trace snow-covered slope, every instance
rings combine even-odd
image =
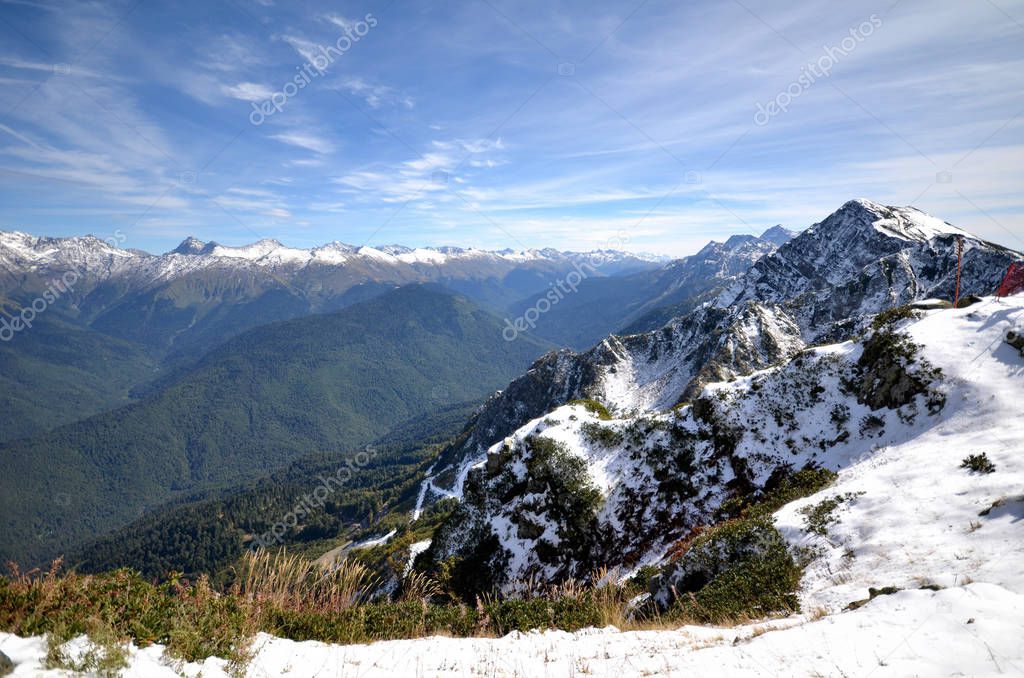
[[[824,492],[831,497],[864,490],[865,496],[849,503],[854,519],[830,542],[829,556],[818,564],[831,576],[846,571],[848,589],[825,581],[808,601],[832,607],[851,602],[866,586],[905,585],[919,577],[934,577],[947,586],[959,575],[977,578],[1002,550],[1012,559],[1024,556],[1024,533],[1009,539],[1024,512],[1024,461],[1018,457],[1024,438],[1018,399],[1024,383],[1024,358],[1002,340],[1008,330],[1024,326],[1024,297],[1002,300],[989,299],[969,309],[937,311],[899,332],[879,328],[863,340],[808,350],[781,366],[730,382],[708,385],[692,405],[666,412],[604,420],[584,405],[566,405],[526,424],[504,441],[496,444],[467,477],[459,520],[440,532],[432,547],[436,559],[482,553],[479,546],[496,537],[499,548],[483,555],[493,568],[495,584],[512,591],[525,580],[554,581],[585,576],[596,563],[626,570],[662,559],[673,544],[708,522],[727,499],[760,491],[774,479],[808,466],[841,471],[839,485]],[[556,491],[535,489],[538,464],[549,465],[552,441],[585,464],[586,483],[601,494],[600,507],[584,519],[587,534],[579,534],[580,515],[568,515]],[[977,478],[957,468],[965,455],[985,452],[1000,472]],[[783,524],[795,541],[822,541],[803,536],[799,508],[823,500],[817,495],[786,511]],[[1006,503],[979,522],[978,513],[1002,498]],[[1024,576],[1000,581],[1024,592]],[[945,538],[960,542],[953,548],[935,549]],[[859,541],[864,541],[864,561],[856,559]],[[852,578],[863,561],[863,579]],[[913,536],[901,531],[915,524]]]
[[[939,415],[919,425],[888,433],[841,470],[834,487],[790,505],[777,514],[777,523],[794,544],[815,546],[825,553],[810,568],[802,584],[805,605],[836,610],[862,595],[868,586],[913,588],[929,582],[950,588],[973,581],[999,585],[1024,595],[1024,499],[1024,419],[1020,402],[1024,389],[1024,356],[1004,341],[1007,331],[1024,329],[1024,294],[1000,300],[990,298],[967,309],[931,312],[926,318],[905,328],[911,340],[923,345],[923,357],[942,370],[947,403]],[[801,509],[830,496],[864,493],[841,509],[839,522],[823,536],[806,534]],[[964,457],[985,454],[995,466],[995,473],[973,473],[959,467]]]
[[[972,584],[936,592],[917,590],[880,598],[858,610],[811,621],[799,618],[727,628],[688,626],[666,631],[619,632],[613,627],[575,632],[513,633],[503,638],[429,638],[343,646],[312,642],[295,642],[260,634],[253,643],[254,657],[243,674],[252,678],[287,675],[316,677],[349,676],[380,678],[395,676],[439,677],[486,676],[498,678],[593,676],[599,678],[718,676],[725,678],[761,676],[866,676],[889,678],[912,676],[1003,676],[1024,674],[1024,597],[996,585]],[[158,644],[142,650],[132,648],[129,668],[122,674],[127,678],[221,677],[231,675],[227,661],[211,658],[202,663],[182,663],[167,658]],[[47,644],[43,638],[23,639],[0,633],[0,648],[19,664],[13,676],[64,676],[63,672],[43,670]],[[86,649],[82,638],[68,648]]]

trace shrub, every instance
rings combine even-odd
[[[871,328],[875,330],[880,330],[891,327],[901,321],[920,317],[917,311],[907,304],[884,311],[876,315],[871,324]]]
[[[787,504],[798,499],[812,495],[829,486],[837,476],[835,472],[822,468],[808,466],[794,473],[781,476],[780,480],[770,479],[763,493],[759,496],[749,494],[736,496],[724,502],[718,513],[721,520],[740,517],[768,516]]]
[[[59,561],[46,573],[32,572],[23,574],[13,567],[10,578],[0,578],[0,629],[23,636],[53,633],[56,638],[69,638],[84,634],[97,635],[99,647],[110,649],[113,645],[131,640],[141,647],[157,642],[167,645],[169,655],[192,661],[215,655],[237,662],[245,661],[248,638],[255,632],[253,610],[241,596],[214,592],[204,577],[191,585],[174,578],[159,586],[144,581],[139,574],[128,570],[118,570],[100,575],[84,576],[72,572],[58,577]],[[105,651],[89,660],[97,665],[112,653]],[[59,651],[54,648],[52,660],[60,661]]]
[[[719,624],[800,612],[800,606],[796,594],[802,571],[789,554],[775,553],[768,557],[745,559],[724,572],[699,591],[681,602],[677,613],[684,618],[702,622]]]
[[[612,428],[591,422],[586,422],[581,427],[581,432],[584,438],[592,444],[599,445],[606,448],[612,448],[620,446],[624,442],[624,437],[622,433]]]
[[[926,394],[928,411],[935,415],[945,406],[945,396],[931,386],[942,377],[941,369],[933,366],[920,356],[921,347],[904,334],[896,332],[888,325],[872,334],[863,344],[863,351],[857,362],[855,379],[843,379],[844,390],[855,395],[860,403],[868,406],[873,410],[884,408],[895,409],[911,403],[919,394]],[[909,369],[915,363],[916,369]]]
[[[579,405],[585,407],[588,411],[602,420],[611,420],[612,418],[606,406],[599,402],[593,399],[578,399],[569,402],[568,405]]]
[[[803,507],[799,512],[805,516],[805,526],[808,531],[823,536],[827,535],[829,525],[837,524],[839,520],[835,513],[841,505],[864,493],[847,493],[824,499],[816,504]]]
[[[880,596],[893,595],[901,591],[897,586],[887,586],[880,588],[869,587],[869,598],[854,601],[847,605],[846,610],[856,610]],[[930,587],[921,587],[925,589]]]
[[[770,516],[760,516],[726,521],[700,534],[691,541],[677,560],[667,567],[665,573],[650,582],[654,601],[672,617],[706,623],[723,623],[798,611],[799,604],[795,594],[802,570],[790,553],[784,539],[774,526]]]
[[[510,600],[485,606],[484,611],[490,622],[493,632],[500,636],[515,631],[528,631],[534,629],[556,628],[568,631],[574,631],[589,626],[598,626],[602,620],[597,606],[589,595],[580,597],[565,597],[554,600],[535,598],[527,600]]]
[[[960,467],[964,468],[976,473],[987,474],[995,472],[996,468],[987,456],[987,453],[973,454],[963,459]]]
[[[584,528],[592,522],[603,500],[603,496],[590,477],[586,461],[573,454],[561,443],[542,436],[530,436],[526,441],[532,451],[526,461],[527,481],[526,493],[545,492],[550,501],[549,509],[555,512],[554,520],[567,527],[569,532]]]

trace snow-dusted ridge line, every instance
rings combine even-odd
[[[935,237],[948,234],[974,238],[972,234],[962,229],[913,207],[907,206],[899,207],[885,206],[864,198],[859,198],[850,202],[880,214],[889,213],[873,222],[873,227],[881,233],[906,240],[928,240]]]
[[[189,235],[178,247],[162,255],[153,255],[134,250],[126,250],[110,245],[92,235],[63,238],[50,238],[17,231],[0,231],[0,250],[6,248],[32,258],[43,258],[57,251],[62,243],[101,247],[104,253],[120,252],[122,256],[147,257],[202,257],[274,262],[341,263],[355,257],[410,264],[437,264],[456,259],[486,258],[519,261],[584,257],[599,262],[626,258],[649,263],[665,263],[672,257],[647,253],[636,253],[605,249],[582,252],[557,250],[552,248],[515,250],[510,249],[490,250],[449,246],[412,248],[400,245],[376,246],[357,246],[336,241],[320,246],[305,249],[286,246],[275,239],[263,239],[243,246],[227,246],[215,242],[205,243]]]

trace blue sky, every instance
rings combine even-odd
[[[74,2],[0,0],[0,229],[55,235],[123,233],[124,246],[165,252],[187,235],[236,245],[268,236],[299,247],[337,240],[349,243],[588,249],[608,247],[681,255],[693,252],[708,240],[778,224],[802,229],[853,197],[916,206],[999,243],[1024,247],[1024,0],[757,3],[753,0],[610,2],[512,2],[507,0],[310,2],[273,0]]]

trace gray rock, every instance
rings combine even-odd
[[[1005,341],[1011,346],[1019,350],[1024,357],[1024,334],[1019,333],[1011,330],[1007,334]]]
[[[13,672],[15,666],[12,660],[0,650],[0,676],[4,676]]]
[[[910,303],[911,308],[919,310],[928,310],[947,309],[952,308],[952,303],[946,300],[934,299],[933,298]]]

